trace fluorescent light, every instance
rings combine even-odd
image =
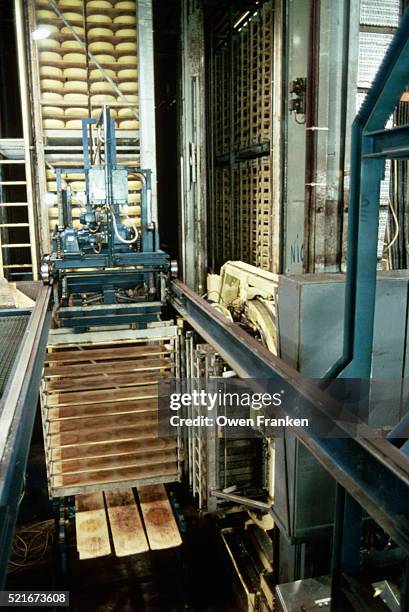
[[[47,29],[42,27],[40,27],[36,29],[31,33],[32,40],[42,40],[49,37],[51,32]]]

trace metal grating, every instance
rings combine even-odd
[[[358,87],[365,88],[369,88],[381,62],[394,35],[374,32],[360,32],[359,39],[359,56],[358,79]]]
[[[0,397],[2,396],[6,385],[15,359],[22,339],[26,329],[30,315],[4,316],[0,315]]]
[[[361,25],[367,25],[389,27],[397,27],[399,20],[399,3],[395,0],[361,0]]]

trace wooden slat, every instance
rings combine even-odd
[[[142,480],[146,478],[159,477],[171,474],[177,474],[177,468],[175,463],[157,465],[119,469],[113,470],[103,470],[91,473],[85,473],[62,476],[60,475],[52,478],[53,483],[53,487],[76,487],[80,486],[119,482],[133,480]]]
[[[91,493],[93,494],[80,495],[76,497],[76,526],[77,548],[79,553],[80,559],[89,559],[111,554],[111,549],[103,497],[103,493]]]
[[[111,532],[116,556],[120,557],[147,552],[149,548],[139,511],[136,505],[132,489],[114,489],[105,493],[105,497],[110,524]]]
[[[97,418],[85,418],[81,420],[80,425],[77,419],[65,419],[61,421],[54,421],[48,424],[48,434],[50,435],[67,432],[75,432],[80,429],[82,433],[97,431],[111,430],[115,427],[131,427],[140,425],[144,425],[148,426],[157,424],[158,420],[157,411],[155,410],[149,413],[132,413],[119,416],[101,416]]]
[[[154,372],[156,373],[142,372],[133,372],[118,374],[112,374],[108,371],[106,377],[99,375],[94,375],[90,377],[71,379],[57,378],[44,382],[44,390],[50,393],[57,391],[82,391],[94,389],[105,389],[118,386],[122,387],[129,386],[144,385],[158,381],[169,377],[169,374]],[[86,364],[82,368],[87,369]]]
[[[84,433],[82,432],[56,434],[48,437],[48,444],[49,448],[54,448],[59,446],[63,446],[94,443],[101,443],[118,441],[133,440],[139,439],[145,436],[154,437],[157,435],[157,426],[134,426],[136,427],[115,428],[111,430],[96,431]]]
[[[140,357],[156,355],[165,355],[173,352],[162,345],[163,346],[139,346],[110,348],[94,349],[88,349],[73,351],[57,351],[45,354],[45,363],[62,362],[82,362],[90,360],[99,360],[122,359],[125,357]]]
[[[90,459],[77,460],[55,463],[51,462],[51,475],[53,476],[95,471],[107,469],[112,469],[128,467],[139,467],[147,465],[154,465],[160,463],[167,463],[176,462],[177,457],[175,450],[171,451],[164,451],[142,452],[137,454],[129,453],[123,455],[102,457]]]
[[[168,450],[176,447],[176,440],[173,438],[155,438],[140,439],[128,441],[118,441],[85,445],[66,447],[61,447],[50,450],[50,459],[53,461],[67,461],[88,458],[111,456],[116,456],[120,454],[146,452],[150,450]]]
[[[61,405],[76,405],[92,403],[99,403],[109,401],[116,401],[136,399],[150,399],[158,397],[158,389],[157,385],[149,385],[147,386],[140,386],[131,388],[121,389],[96,390],[72,393],[58,393],[46,396],[46,403],[47,407]]]
[[[150,485],[138,487],[138,494],[144,522],[148,537],[150,548],[154,550],[177,547],[182,543],[180,535],[164,485]]]
[[[148,371],[173,367],[174,363],[171,359],[161,358],[155,359],[142,359],[122,361],[100,361],[95,364],[88,364],[85,370],[83,365],[73,365],[49,366],[44,369],[44,375],[46,378],[57,377],[82,377],[95,374],[110,375],[122,372]]]
[[[86,404],[79,406],[64,406],[47,409],[47,421],[61,420],[75,418],[80,419],[95,416],[110,415],[132,413],[140,413],[152,411],[158,408],[158,399],[144,399],[120,402],[109,402],[98,404]]]

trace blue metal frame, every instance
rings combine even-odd
[[[344,377],[369,379],[371,370],[376,281],[380,183],[384,175],[385,159],[409,159],[409,126],[402,126],[385,131],[385,125],[399,102],[401,95],[409,81],[409,10],[406,11],[362,106],[352,125],[348,242],[345,308],[344,348],[341,358],[328,373],[329,377],[340,375]]]
[[[36,303],[27,326],[27,332],[21,345],[15,361],[14,374],[9,380],[3,396],[0,402],[0,421],[6,408],[8,412],[12,411],[13,419],[9,430],[5,447],[0,449],[0,589],[4,588],[7,567],[20,502],[35,416],[37,408],[39,389],[51,317],[50,301],[51,287],[43,287],[36,299]]]

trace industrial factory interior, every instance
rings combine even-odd
[[[409,0],[0,0],[0,607],[65,609],[82,612],[220,612],[409,611]]]

